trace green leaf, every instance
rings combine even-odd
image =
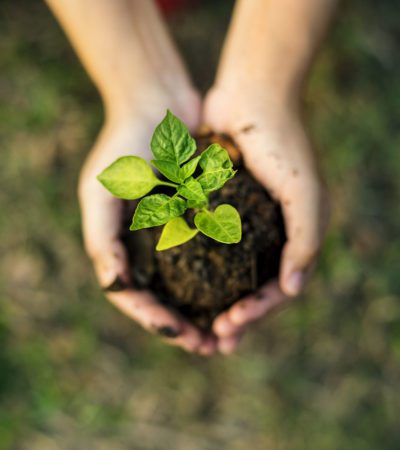
[[[197,178],[205,192],[210,192],[219,189],[230,179],[235,175],[236,171],[234,171],[232,161],[230,160],[228,152],[218,144],[211,144],[202,154],[200,160],[200,165],[204,172]]]
[[[207,201],[207,197],[205,195],[201,185],[197,180],[191,177],[182,184],[177,188],[178,193],[183,197],[189,200],[192,200],[198,202],[202,202]]]
[[[200,165],[202,169],[206,172],[211,171],[218,168],[229,169],[233,167],[233,163],[230,159],[228,152],[222,147],[218,144],[211,144],[207,149],[202,152],[200,161]]]
[[[226,182],[233,178],[236,172],[231,169],[221,169],[210,172],[204,173],[197,178],[202,187],[204,192],[208,193],[219,189],[223,187]]]
[[[137,199],[145,195],[149,192],[156,186],[162,183],[155,175],[149,164],[142,158],[135,156],[125,156],[118,159],[104,170],[97,178],[114,196],[124,199],[129,200]]]
[[[193,208],[200,209],[206,207],[208,204],[208,200],[206,197],[203,201],[189,200],[187,200],[187,207],[189,208]]]
[[[186,209],[186,202],[182,199],[175,196],[171,197],[164,194],[155,194],[144,198],[140,201],[135,211],[130,229],[132,231],[161,225],[165,224],[172,218],[182,215]]]
[[[174,162],[179,165],[187,161],[192,156],[196,149],[196,145],[194,140],[190,135],[186,126],[175,116],[168,110],[165,117],[155,130],[151,142],[151,149],[156,159],[166,161]]]
[[[198,156],[192,159],[180,168],[180,176],[182,180],[183,181],[192,176],[196,169],[201,156]]]
[[[198,211],[194,219],[195,225],[205,235],[214,239],[219,242],[228,244],[240,242],[242,233],[240,216],[237,210],[232,205],[224,204],[217,207],[213,213],[207,210]]]
[[[175,162],[160,160],[152,160],[151,162],[156,169],[163,175],[170,180],[176,183],[180,183],[184,180],[181,177],[180,171],[180,167]]]
[[[164,227],[157,245],[155,250],[160,251],[168,249],[172,247],[180,245],[188,241],[194,237],[198,232],[198,230],[190,228],[182,217],[177,217],[170,220]]]
[[[170,180],[176,183],[182,183],[194,173],[200,159],[200,156],[192,159],[185,164],[181,167],[175,162],[170,161],[158,160],[152,160],[151,162],[157,169],[160,173]]]

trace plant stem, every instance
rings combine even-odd
[[[179,186],[177,184],[168,182],[161,181],[160,180],[159,185],[163,185],[176,188]]]

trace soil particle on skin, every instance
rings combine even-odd
[[[123,238],[127,246],[130,259],[133,282],[136,288],[151,289],[164,304],[174,308],[202,329],[209,329],[214,318],[242,297],[253,292],[267,281],[277,276],[279,268],[280,256],[285,239],[284,227],[280,207],[243,167],[239,166],[237,174],[220,190],[210,195],[210,209],[214,210],[219,204],[228,203],[237,208],[242,220],[242,241],[237,244],[221,244],[199,233],[190,241],[180,246],[156,253],[155,247],[161,233],[161,227],[131,232],[124,232]],[[193,211],[186,215],[187,222],[193,226]],[[128,223],[123,229],[129,230]],[[208,138],[210,143],[216,140]],[[127,220],[131,218],[130,213]]]

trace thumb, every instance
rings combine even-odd
[[[92,261],[100,284],[104,288],[108,288],[117,280],[125,285],[125,288],[129,283],[129,265],[127,252],[119,237],[123,213],[123,202],[113,197],[98,184],[90,178],[89,181],[80,184],[79,188],[79,197],[81,208],[83,241],[86,252]]]
[[[328,211],[328,204],[325,190],[317,179],[311,178],[293,184],[281,199],[282,208],[285,220],[287,236],[287,242],[284,247],[282,255],[279,281],[282,291],[289,296],[295,296],[299,294],[312,270],[319,253],[327,223]]]
[[[129,272],[129,266],[127,253],[123,244],[118,239],[108,242],[107,247],[103,247],[96,252],[91,254],[89,253],[93,263],[97,278],[101,287],[105,290],[110,291],[117,291],[122,290],[130,286],[131,282]]]

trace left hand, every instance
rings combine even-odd
[[[242,153],[246,167],[252,174],[281,205],[284,216],[287,240],[283,250],[280,267],[279,280],[268,283],[255,294],[249,296],[236,303],[228,310],[220,314],[214,321],[213,330],[219,339],[218,347],[221,352],[228,353],[234,351],[247,325],[287,302],[300,293],[312,270],[323,239],[328,221],[328,209],[327,194],[319,175],[311,144],[301,119],[300,109],[295,103],[276,98],[262,86],[254,85],[231,90],[217,86],[210,91],[205,100],[203,122],[217,132],[223,132],[232,137]]]

